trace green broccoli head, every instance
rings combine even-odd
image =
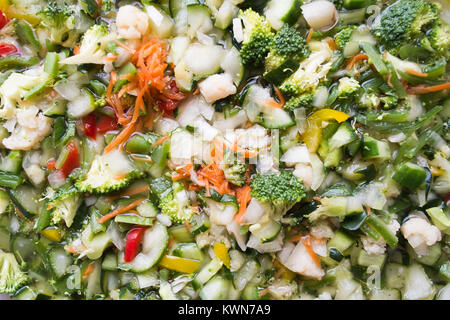
[[[251,196],[262,202],[269,202],[277,206],[286,206],[300,201],[305,195],[305,189],[302,181],[294,176],[291,171],[283,170],[283,169],[278,173],[258,174],[251,179]]]
[[[439,20],[439,22],[435,23],[431,30],[427,34],[430,43],[434,50],[436,50],[440,54],[444,55],[448,60],[450,57],[450,26],[446,24],[442,24]]]
[[[282,28],[278,31],[274,38],[273,43],[274,48],[276,52],[282,56],[290,57],[296,60],[300,60],[309,56],[309,49],[305,39],[298,30],[294,27],[284,24]]]
[[[75,29],[75,10],[66,4],[58,4],[57,2],[51,1],[47,5],[40,13],[41,21],[41,25],[49,31],[50,37],[50,41],[68,47],[72,47],[77,42],[80,35]]]
[[[311,107],[315,97],[314,93],[308,92],[310,93],[305,93],[298,96],[293,97],[287,101],[283,107],[283,109],[290,111],[292,111],[298,108],[304,107],[307,108]]]
[[[81,179],[75,182],[76,188],[81,192],[86,192],[98,194],[104,194],[120,190],[129,185],[132,181],[145,175],[144,171],[137,170],[132,161],[123,153],[117,150],[114,150],[106,154],[96,155],[88,172],[81,177]]]
[[[226,152],[224,156],[223,167],[224,174],[226,179],[233,184],[238,186],[242,186],[245,182],[247,178],[245,175],[246,170],[246,166],[244,161],[243,161],[232,152]]]
[[[79,191],[75,187],[71,186],[67,188],[62,188],[55,192],[51,188],[46,195],[52,194],[50,198],[47,203],[47,207],[50,211],[51,209],[52,221],[53,224],[57,224],[64,221],[67,227],[71,226],[78,209],[82,202],[82,197]]]
[[[265,58],[272,44],[274,34],[272,33],[270,25],[267,20],[256,12],[249,8],[244,11],[239,11],[239,17],[243,23],[243,42],[240,51],[241,59],[244,64],[251,64],[255,66],[262,66]]]
[[[21,270],[19,265],[12,253],[7,253],[0,250],[0,293],[13,294],[21,287],[27,283],[29,279],[27,275]]]
[[[346,44],[347,44],[351,37],[354,31],[355,31],[357,27],[355,25],[351,25],[346,27],[335,35],[335,42],[337,46],[340,50],[343,50]]]
[[[394,95],[387,95],[380,98],[380,101],[383,105],[383,109],[391,109],[397,106],[398,104],[398,97]]]
[[[161,209],[161,213],[166,215],[170,218],[172,222],[179,223],[184,223],[185,221],[189,221],[194,213],[192,210],[187,192],[184,188],[183,184],[179,182],[174,182],[172,183],[168,180],[164,178],[157,178],[152,181],[150,185],[153,194],[155,194],[159,201],[158,207]]]
[[[379,21],[374,24],[372,31],[381,44],[395,51],[401,45],[412,41],[424,33],[424,28],[434,23],[438,18],[439,5],[435,3],[429,2],[422,0],[399,0],[384,10],[380,17]]]
[[[344,77],[340,79],[339,78],[338,90],[337,94],[339,99],[347,99],[351,97],[353,97],[358,94],[359,90],[361,87],[358,81],[353,78],[348,77]]]

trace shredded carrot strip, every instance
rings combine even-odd
[[[237,189],[236,196],[237,200],[239,204],[239,209],[238,213],[234,217],[237,223],[241,225],[243,217],[246,211],[247,205],[251,199],[250,192],[251,194],[251,190],[250,186],[247,185]]]
[[[352,57],[349,62],[346,68],[348,70],[352,69],[355,63],[362,60],[367,60],[369,58],[367,54],[361,53]]]
[[[423,94],[440,91],[448,89],[450,89],[450,82],[432,86],[422,86],[408,87],[407,89],[407,93],[410,94]]]
[[[338,49],[336,44],[333,38],[329,38],[326,40],[331,49],[334,51]]]
[[[133,209],[142,202],[146,200],[146,198],[141,198],[125,206],[114,210],[102,217],[98,220],[98,223],[103,223],[120,214],[126,212],[131,209]]]
[[[285,102],[285,100],[281,92],[278,88],[275,88],[275,91],[278,97],[280,102],[273,101],[271,100],[265,103],[273,107],[278,108],[282,108],[284,106]]]
[[[169,248],[172,247],[172,246],[175,242],[175,238],[171,237],[170,238],[168,242],[168,245],[167,245]]]
[[[428,77],[428,74],[427,73],[419,72],[415,70],[411,69],[405,69],[406,72],[412,75],[419,77]]]
[[[74,248],[73,246],[68,245],[67,244],[64,248],[68,251],[73,254],[77,254],[77,252]]]
[[[198,87],[193,91],[193,95],[196,95],[200,93],[200,91]]]
[[[108,201],[113,201],[119,198],[126,197],[130,197],[134,195],[142,193],[150,190],[150,187],[146,185],[146,186],[136,188],[129,190],[127,190],[122,193],[108,197]]]
[[[116,60],[118,56],[119,55],[110,55],[112,56],[107,56],[105,59],[106,61],[111,62]]]
[[[106,97],[110,97],[115,83],[117,79],[116,73],[113,70],[110,75],[110,82],[109,82],[106,94]]]
[[[298,241],[302,240],[303,236],[303,235],[300,234],[300,235],[295,236],[291,238],[290,237],[290,241],[294,242],[298,242]]]
[[[80,53],[80,49],[79,46],[75,45],[73,49],[75,55],[79,54]]]
[[[118,40],[115,40],[115,43],[130,53],[133,54],[137,51],[129,47],[124,43]]]
[[[189,232],[191,230],[191,226],[188,220],[187,221],[186,219],[185,224]]]
[[[89,264],[89,265],[83,273],[82,275],[83,279],[85,279],[92,273],[94,269],[94,265],[93,264]]]
[[[316,264],[316,265],[320,267],[321,265],[320,261],[313,249],[312,250],[310,236],[308,235],[302,239],[302,242],[306,249],[308,253]]]
[[[119,174],[117,175],[116,175],[112,178],[115,180],[121,180],[127,176],[127,174]]]
[[[306,39],[306,43],[309,43],[312,37],[313,32],[313,28],[310,28],[307,35]]]
[[[169,135],[165,135],[167,136],[164,136],[157,140],[153,145],[153,147],[155,147],[164,143],[169,137]]]

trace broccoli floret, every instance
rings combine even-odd
[[[192,210],[187,192],[184,188],[183,184],[179,182],[171,182],[164,178],[157,178],[151,182],[151,191],[158,197],[159,201],[158,207],[161,209],[161,213],[169,216],[172,222],[179,223],[184,223],[185,221],[189,221],[194,213]]]
[[[350,25],[352,26],[348,26],[336,34],[335,38],[335,42],[337,46],[340,50],[343,50],[346,44],[347,44],[351,37],[353,33],[356,29],[357,27],[354,25]]]
[[[251,196],[262,202],[269,202],[277,206],[286,206],[300,201],[305,195],[305,189],[302,181],[297,178],[289,171],[281,169],[279,173],[260,174],[253,177],[250,184],[251,188]]]
[[[304,93],[304,94],[292,98],[287,101],[283,107],[285,110],[292,111],[296,109],[301,107],[305,107],[306,108],[311,107],[311,105],[314,100],[315,94],[313,93]]]
[[[434,50],[436,50],[440,54],[444,55],[448,60],[450,57],[450,26],[446,24],[440,22],[435,24],[432,28],[427,34],[430,43]]]
[[[76,24],[75,17],[75,12],[73,8],[65,4],[59,4],[53,1],[48,3],[46,7],[39,13],[42,19],[40,24],[49,31],[50,39],[48,39],[54,43],[62,45],[66,47],[72,47],[77,42],[80,35],[76,30],[75,25]]]
[[[403,44],[410,42],[423,34],[424,28],[437,20],[438,16],[439,4],[429,2],[422,0],[399,0],[385,10],[380,17],[379,21],[375,23],[372,30],[374,34],[381,43],[388,48],[395,50]]]
[[[245,182],[247,178],[245,175],[246,170],[246,166],[244,161],[243,161],[233,153],[227,151],[224,156],[223,164],[222,168],[224,172],[225,177],[227,180],[235,185],[242,186]]]
[[[315,48],[309,57],[301,62],[299,68],[282,83],[279,87],[280,91],[288,98],[301,95],[301,94],[314,91],[322,80],[325,79],[331,67],[331,62],[332,52],[327,44],[320,43],[316,43]]]
[[[339,78],[338,90],[337,94],[339,99],[347,99],[356,95],[361,87],[358,81],[353,78],[348,77],[344,77],[340,79]]]
[[[296,60],[300,60],[309,56],[309,49],[305,39],[296,28],[292,27],[285,23],[282,28],[278,31],[274,38],[274,48],[277,53],[283,56],[290,57]]]
[[[29,278],[21,269],[13,254],[4,252],[0,250],[0,293],[13,294],[21,287],[28,282]]]
[[[378,95],[372,92],[370,93],[364,93],[361,97],[359,101],[359,106],[362,108],[367,108],[373,110],[377,109],[381,101]]]
[[[247,10],[239,12],[239,17],[243,23],[243,40],[240,52],[241,59],[244,64],[250,64],[256,66],[262,66],[265,58],[272,44],[274,35],[271,30],[270,25],[266,19],[251,9],[247,9]]]
[[[103,25],[94,25],[86,31],[81,42],[79,54],[70,57],[63,60],[62,63],[67,64],[103,64],[107,61],[104,59],[107,53],[106,50],[109,41],[112,40],[112,35],[108,33],[107,28]]]
[[[82,202],[82,197],[79,191],[75,187],[71,186],[68,188],[62,188],[55,192],[50,188],[47,193],[47,197],[52,193],[51,199],[47,203],[47,207],[50,211],[51,209],[52,221],[55,225],[63,221],[64,221],[67,227],[71,226],[78,209]]]
[[[386,109],[390,109],[396,107],[398,103],[398,97],[393,95],[387,95],[382,97],[381,96],[380,100],[383,105],[383,108]]]
[[[88,172],[82,176],[82,178],[75,183],[76,188],[81,192],[86,192],[99,194],[103,194],[120,190],[129,185],[132,181],[145,175],[145,173],[136,169],[131,160],[123,153],[117,150],[114,150],[106,154],[97,155],[94,159]]]

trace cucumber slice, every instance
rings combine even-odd
[[[125,262],[123,259],[124,254],[122,251],[119,255],[119,268],[123,270],[130,270],[134,272],[144,272],[148,270],[158,263],[162,257],[166,249],[169,239],[169,235],[166,227],[158,223],[151,228],[147,229],[144,235],[142,247],[142,251],[135,257],[133,261],[129,262]]]
[[[79,96],[73,100],[68,102],[67,107],[67,112],[69,117],[77,119],[81,118],[95,110],[96,106],[95,105],[95,99],[92,93],[88,89],[83,88]]]
[[[211,18],[211,12],[208,6],[201,4],[188,4],[187,7],[187,30],[186,34],[191,38],[196,37],[198,31],[205,34],[213,28],[213,24]]]
[[[181,10],[185,8],[186,8],[187,5],[192,4],[197,4],[200,2],[196,0],[169,0],[169,9],[172,17],[176,17]]]
[[[103,270],[112,271],[116,271],[118,266],[117,258],[117,254],[113,253],[107,253],[103,259],[102,264],[102,268]]]
[[[430,266],[434,266],[439,260],[442,254],[441,244],[438,242],[433,245],[429,247],[428,248],[428,254],[419,257],[416,252],[415,252],[411,246],[408,246],[408,253],[417,261],[425,265]]]
[[[358,137],[351,126],[348,122],[343,122],[339,127],[338,129],[328,141],[328,143],[330,150],[335,150],[333,149],[339,148],[352,142],[358,139]]]
[[[22,169],[22,165],[23,155],[21,151],[17,150],[10,150],[7,156],[3,157],[0,158],[1,159],[0,164],[0,170],[13,173],[15,174],[19,174],[20,173]]]
[[[114,271],[104,271],[102,272],[101,283],[102,291],[107,294],[112,290],[118,289],[120,286],[120,279],[118,273]]]
[[[218,11],[215,16],[215,21],[214,26],[219,29],[224,30],[231,24],[233,17],[235,17],[239,10],[237,6],[236,6],[229,0],[225,0],[222,4],[218,10]]]
[[[10,204],[10,197],[6,191],[0,189],[0,215],[6,211]]]
[[[411,162],[407,162],[400,166],[395,173],[392,178],[403,187],[412,191],[421,186],[425,181],[427,174],[425,170],[421,167]]]
[[[158,215],[158,210],[156,206],[149,200],[148,200],[139,204],[136,209],[137,209],[137,212],[143,217],[156,217],[157,213]]]
[[[387,263],[384,269],[384,279],[386,287],[390,289],[401,289],[404,287],[407,267],[396,263]]]
[[[55,100],[52,105],[51,107],[44,111],[44,115],[48,117],[55,118],[60,116],[64,116],[64,115],[66,111],[66,103],[62,101],[58,100]]]
[[[30,218],[38,214],[43,203],[39,201],[41,194],[40,190],[28,185],[22,185],[13,190],[10,188],[10,195],[11,199],[18,208],[26,217]]]
[[[273,29],[278,30],[282,27],[284,23],[292,24],[296,23],[300,16],[302,11],[301,9],[302,1],[300,0],[271,0],[267,5],[264,11],[266,17]]]
[[[200,298],[203,300],[224,300],[228,298],[228,295],[231,284],[231,281],[218,276],[210,280],[202,289],[199,294]]]
[[[135,225],[150,226],[154,223],[152,218],[144,217],[134,214],[121,214],[115,217],[115,222],[118,223],[123,223]]]
[[[279,66],[263,74],[264,78],[264,79],[271,83],[275,85],[279,85],[287,78],[291,75],[297,70],[299,66],[299,62],[289,58],[286,58]]]
[[[152,3],[144,4],[144,8],[149,18],[150,25],[153,32],[160,38],[169,38],[171,35],[174,27],[174,23],[171,17],[162,9],[156,4]]]
[[[91,263],[93,263],[93,270],[89,275],[87,281],[87,285],[85,293],[86,294],[86,298],[89,299],[93,298],[97,295],[102,293],[101,282],[101,266],[99,260],[95,260],[97,261]]]
[[[185,225],[181,224],[182,225],[178,225],[170,227],[168,231],[170,235],[171,236],[177,241],[181,243],[186,243],[193,242],[194,238],[192,234]]]
[[[358,257],[357,261],[360,266],[368,267],[371,266],[376,266],[380,268],[381,269],[386,259],[386,255],[384,254],[375,255],[369,254],[364,250],[361,250]]]
[[[217,258],[213,258],[210,262],[203,267],[196,275],[192,282],[194,289],[198,289],[200,288],[207,282],[222,268],[223,264],[223,262]]]
[[[54,274],[57,278],[60,278],[66,274],[67,269],[72,263],[73,262],[72,257],[67,254],[65,250],[61,247],[57,247],[50,249],[48,255],[48,260],[52,270]]]
[[[255,236],[263,243],[269,242],[275,239],[281,230],[281,224],[272,220],[269,221],[269,222],[263,225],[258,229],[254,231],[250,230],[254,236]]]
[[[184,258],[197,260],[201,261],[204,257],[202,252],[200,248],[194,243],[185,243],[175,247],[177,248],[173,251],[173,255],[176,256]]]
[[[210,228],[210,222],[209,217],[205,214],[202,214],[198,215],[194,215],[191,220],[191,234],[196,235],[204,232]]]
[[[347,234],[343,232],[338,230],[334,235],[329,241],[327,244],[328,248],[334,248],[338,249],[341,253],[343,253],[347,250],[355,243],[355,239]]]
[[[272,129],[286,129],[294,125],[296,123],[289,114],[289,113],[282,109],[269,106],[265,105],[262,109],[262,118],[261,123],[265,128]]]
[[[183,60],[187,69],[193,74],[196,80],[200,79],[219,72],[221,63],[224,56],[224,51],[222,47],[217,45],[206,45],[198,43],[192,43],[185,51]]]
[[[363,138],[363,142],[362,155],[364,159],[389,159],[391,156],[389,145],[387,142],[381,141],[368,136],[364,136]]]

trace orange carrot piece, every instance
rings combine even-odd
[[[236,196],[237,200],[239,204],[239,209],[238,213],[234,217],[237,223],[241,225],[242,221],[244,214],[245,214],[247,205],[251,198],[250,196],[251,190],[250,186],[246,185],[241,188],[237,189]]]
[[[306,37],[306,43],[309,43],[312,37],[313,32],[313,28],[310,28]]]
[[[407,88],[407,93],[410,94],[423,94],[440,91],[448,89],[450,89],[450,82],[432,86],[419,86],[411,87]]]
[[[82,278],[85,279],[94,271],[94,266],[92,262],[91,265],[90,263],[84,272],[83,271]]]
[[[333,38],[329,38],[326,40],[331,49],[334,51],[338,49],[336,43]]]
[[[109,220],[122,213],[126,212],[131,209],[133,209],[137,206],[142,202],[146,200],[146,198],[141,198],[125,206],[114,210],[102,217],[98,220],[98,223],[103,223]]]
[[[405,71],[409,74],[419,77],[428,77],[428,74],[427,73],[419,72],[415,70],[411,69],[405,69]]]
[[[147,184],[146,186],[136,188],[129,190],[124,191],[124,192],[117,195],[112,196],[108,197],[108,200],[112,201],[123,197],[130,197],[134,195],[142,193],[150,190],[150,188]]]
[[[321,265],[320,261],[316,254],[312,248],[311,244],[310,235],[306,235],[302,240],[302,242],[306,249],[308,253],[316,264],[316,265],[320,267]]]
[[[365,60],[369,59],[368,55],[363,53],[361,53],[352,57],[349,62],[346,68],[348,70],[352,69],[355,63],[361,60]]]
[[[165,135],[167,136],[164,136],[157,140],[153,145],[153,147],[155,147],[164,143],[169,137],[169,135]]]

